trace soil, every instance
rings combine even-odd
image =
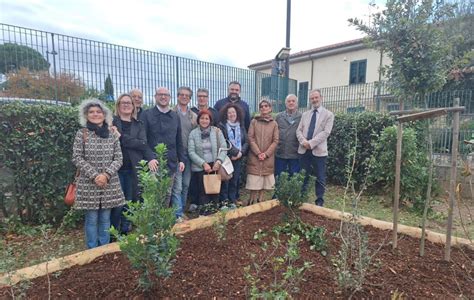
[[[138,273],[131,268],[125,256],[121,252],[103,256],[84,266],[76,266],[50,276],[51,284],[51,297],[64,299],[93,298],[117,299],[193,298],[210,299],[215,298],[249,298],[249,285],[244,276],[244,268],[256,260],[249,255],[255,253],[258,260],[264,254],[261,248],[262,240],[254,240],[254,233],[260,229],[268,232],[281,221],[284,213],[284,207],[277,207],[265,212],[254,214],[245,218],[228,221],[227,241],[218,241],[212,227],[190,232],[181,237],[181,243],[171,277],[159,280],[153,290],[144,295],[138,288]],[[474,300],[474,250],[452,248],[452,262],[443,261],[444,249],[442,245],[427,243],[425,257],[418,256],[419,240],[399,234],[398,250],[393,251],[390,243],[391,231],[384,231],[371,227],[365,227],[369,237],[369,248],[372,253],[376,253],[373,260],[376,264],[368,272],[367,278],[362,290],[354,294],[354,298],[388,298],[392,295],[403,293],[403,298],[433,298],[452,299],[460,297]],[[307,223],[325,227],[328,246],[328,255],[324,257],[318,252],[309,249],[309,244],[305,241],[300,242],[301,261],[308,261],[315,265],[304,273],[305,281],[301,283],[299,292],[292,294],[297,298],[347,298],[351,292],[341,291],[336,282],[336,274],[332,261],[340,248],[341,242],[334,234],[339,230],[340,222],[332,220],[306,212],[301,212],[302,219]],[[27,296],[28,299],[48,299],[48,285],[46,276],[32,280]],[[268,288],[273,277],[270,272],[259,276]],[[0,293],[0,298],[8,297],[10,289],[2,289]],[[264,240],[271,242],[270,234]]]

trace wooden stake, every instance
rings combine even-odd
[[[451,247],[452,228],[453,218],[453,213],[455,201],[455,190],[457,170],[457,165],[458,147],[460,118],[459,117],[460,113],[455,111],[453,119],[453,127],[452,146],[451,169],[449,191],[449,199],[450,197],[448,212],[447,230],[446,237],[445,254],[444,258],[446,261],[450,261]],[[460,102],[459,98],[454,98],[454,107],[458,107]]]
[[[393,203],[393,228],[392,245],[393,249],[397,249],[398,231],[398,212],[399,208],[400,188],[401,166],[402,147],[403,127],[402,122],[398,122],[397,131],[396,159],[395,172],[394,200]],[[400,110],[403,110],[403,101],[401,98],[400,103]]]

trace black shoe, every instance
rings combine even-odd
[[[317,199],[315,202],[316,205],[319,206],[323,207],[324,203],[324,200],[322,199]]]

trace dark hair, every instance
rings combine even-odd
[[[242,122],[244,114],[243,111],[240,106],[234,103],[229,103],[223,107],[219,112],[220,116],[219,115],[219,120],[221,120],[221,122],[225,124],[227,121],[227,113],[230,108],[234,108],[236,110],[237,116],[237,121]]]
[[[209,110],[205,109],[200,111],[199,112],[197,118],[197,122],[199,125],[200,118],[204,115],[208,115],[210,120],[210,124],[212,124],[213,118],[212,119],[212,114]]]
[[[227,85],[229,86],[234,84],[239,85],[239,88],[241,88],[241,86],[240,82],[236,81],[232,81]]]

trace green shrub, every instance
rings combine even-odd
[[[366,179],[370,159],[374,152],[375,142],[385,127],[393,125],[394,119],[386,114],[371,112],[362,112],[364,113],[348,114],[343,113],[336,114],[333,129],[328,141],[328,148],[329,152],[327,168],[328,180],[333,183],[345,185],[347,181],[347,168],[352,164],[351,151],[353,151],[355,143],[357,143],[355,150],[356,160],[352,176],[353,181],[356,185],[360,185]]]
[[[139,284],[142,289],[147,290],[153,286],[155,282],[155,276],[165,277],[171,275],[171,269],[175,256],[178,247],[179,241],[171,230],[175,222],[175,209],[166,206],[166,199],[170,190],[171,180],[167,173],[167,169],[160,167],[156,173],[149,171],[147,164],[143,159],[140,163],[139,180],[142,191],[143,202],[128,202],[129,210],[125,213],[125,217],[132,222],[135,230],[127,235],[120,235],[116,229],[112,227],[111,232],[117,239],[121,250],[128,258],[133,268],[137,269],[140,273]],[[166,166],[166,146],[163,144],[158,144],[155,149],[159,166]]]
[[[412,204],[416,210],[423,210],[423,201],[427,186],[429,167],[429,161],[424,150],[418,144],[416,131],[412,128],[404,128],[403,132],[402,149],[400,197],[402,203],[406,201]],[[377,142],[375,150],[375,159],[371,169],[371,173],[369,177],[371,183],[375,185],[384,187],[386,192],[392,194],[395,180],[396,143],[397,139],[397,126],[390,126],[385,129]]]
[[[286,172],[283,172],[278,176],[277,181],[275,188],[275,194],[282,205],[292,212],[294,213],[298,211],[298,209],[308,198],[309,191],[312,190],[309,188],[303,189],[305,177],[305,170],[303,170],[299,173],[296,173],[291,176]],[[308,179],[307,186],[309,187],[313,186],[315,180],[314,176],[309,176]]]
[[[63,200],[65,186],[73,177],[75,169],[71,162],[73,140],[76,132],[79,127],[76,109],[70,107],[41,105],[27,105],[19,103],[1,105],[0,118],[1,127],[0,132],[0,159],[5,167],[11,170],[14,184],[10,190],[2,190],[2,199],[9,199],[14,202],[8,206],[7,200],[2,202],[2,210],[10,216],[18,215],[23,223],[37,223],[51,222],[56,223],[60,222],[66,209]],[[8,193],[9,197],[4,196]]]

